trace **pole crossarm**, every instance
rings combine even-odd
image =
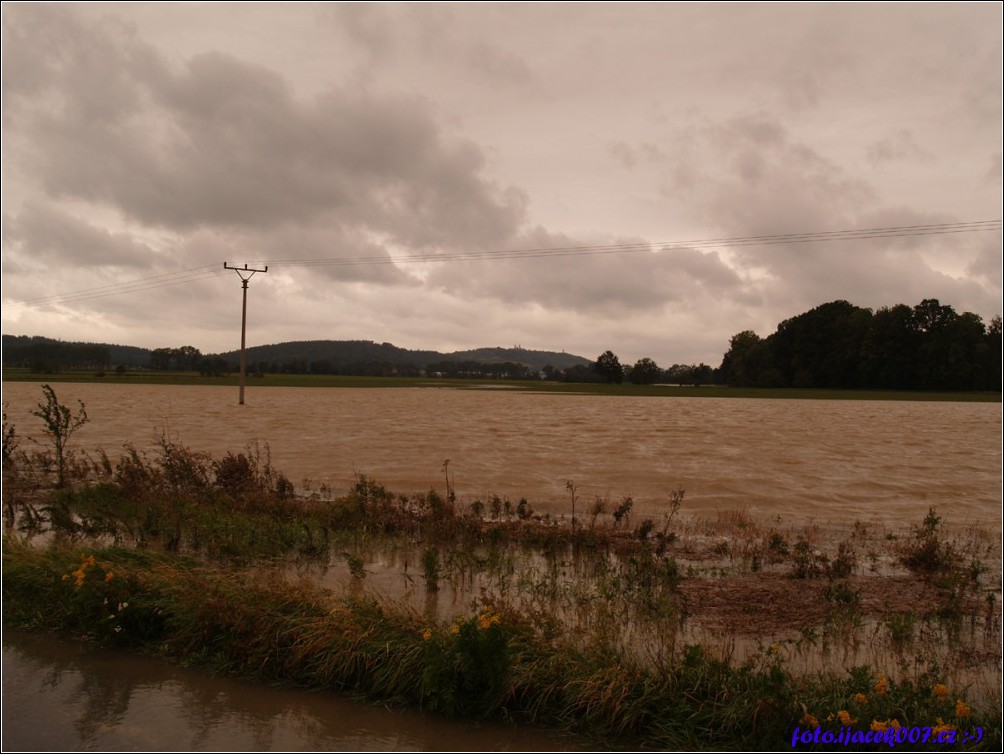
[[[237,272],[241,279],[245,282],[251,278],[255,272],[267,273],[268,269],[267,265],[262,269],[249,268],[248,264],[244,264],[243,267],[236,266],[232,266],[224,262],[223,266],[225,270],[233,270]]]
[[[239,385],[239,405],[244,405],[245,382],[246,376],[246,321],[248,280],[257,272],[267,273],[268,269],[267,265],[262,269],[249,268],[246,263],[241,267],[229,265],[224,261],[224,270],[235,270],[241,279],[243,292],[241,336],[240,368]]]

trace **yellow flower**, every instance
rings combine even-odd
[[[864,704],[868,702],[868,697],[861,693],[856,693],[853,698],[856,703],[860,704]]]
[[[431,629],[427,628],[422,631],[422,637],[424,641],[429,641],[432,637],[433,633]]]
[[[884,731],[887,727],[887,723],[883,721],[878,721],[873,719],[872,724],[871,722],[870,730],[878,732]]]
[[[888,680],[883,674],[876,683],[874,688],[876,693],[880,695],[884,695],[888,688]]]
[[[944,732],[949,731],[955,730],[957,728],[954,725],[946,724],[941,717],[937,717],[937,726],[932,727],[932,734],[936,736]]]
[[[810,713],[806,712],[803,716],[800,721],[801,724],[808,728],[815,728],[819,726],[818,719]]]
[[[851,716],[848,711],[844,710],[840,710],[837,714],[837,718],[838,717],[842,726],[849,726],[856,722]]]
[[[478,627],[482,630],[488,630],[491,626],[499,624],[501,620],[499,616],[494,614],[486,613],[480,616],[478,620]]]
[[[889,727],[895,730],[897,730],[902,726],[897,719],[892,719],[886,721]]]
[[[945,698],[948,694],[948,688],[943,684],[937,684],[932,689],[933,693],[940,698]]]
[[[955,712],[956,718],[963,718],[968,717],[971,713],[971,707],[962,700],[960,699],[956,701]]]
[[[460,627],[455,623],[453,624],[452,624],[450,628],[450,632],[452,635],[456,635],[460,633]]]

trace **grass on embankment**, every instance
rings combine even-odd
[[[788,748],[795,726],[865,731],[902,726],[955,726],[961,731],[983,730],[979,749],[1000,749],[1000,716],[987,716],[969,708],[963,691],[932,684],[894,683],[863,668],[815,678],[795,678],[769,650],[754,661],[736,667],[708,656],[700,646],[688,646],[664,665],[642,665],[607,645],[601,634],[570,636],[552,616],[520,614],[502,602],[487,602],[470,616],[436,626],[409,610],[370,599],[336,596],[312,585],[258,572],[211,567],[182,556],[116,548],[97,549],[63,546],[35,549],[8,538],[3,553],[3,616],[8,625],[87,638],[245,677],[340,691],[463,717],[507,717],[574,730],[602,742],[650,748]]]
[[[742,388],[717,385],[690,386],[682,385],[648,385],[500,380],[462,380],[458,379],[324,375],[269,374],[259,377],[247,376],[246,388],[265,387],[413,388],[441,388],[494,390],[501,387],[515,391],[641,397],[753,398],[768,399],[910,401],[1002,402],[1001,392],[932,392],[876,390],[845,390],[798,388]],[[92,384],[189,385],[238,387],[238,375],[211,377],[192,372],[131,371],[121,376],[110,371],[99,377],[95,372],[70,371],[54,374],[35,373],[19,369],[2,369],[2,380],[11,382],[84,383]]]

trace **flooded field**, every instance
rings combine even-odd
[[[928,684],[935,677],[979,705],[997,706],[1000,684],[1001,408],[996,404],[611,397],[445,389],[254,389],[242,408],[229,388],[59,384],[58,399],[75,410],[80,400],[91,419],[73,438],[72,450],[116,459],[128,444],[157,458],[162,437],[218,458],[254,443],[269,445],[272,463],[304,493],[318,492],[317,502],[290,498],[298,513],[290,528],[277,518],[264,529],[212,506],[174,498],[156,515],[102,530],[92,544],[127,544],[147,554],[145,521],[178,521],[174,548],[236,567],[217,576],[294,590],[320,588],[334,600],[372,596],[411,625],[404,640],[454,652],[463,626],[490,626],[502,616],[547,616],[565,635],[601,639],[640,667],[665,667],[692,646],[730,663],[782,662],[791,672],[808,674],[863,665],[891,671],[902,681]],[[31,750],[136,749],[166,749],[543,750],[575,744],[500,724],[473,727],[428,716],[355,705],[344,699],[218,680],[130,655],[4,632],[4,747]],[[313,507],[337,519],[334,501],[364,474],[409,498],[368,493],[363,526],[333,532],[309,518]],[[5,383],[2,402],[24,451],[45,446],[40,420],[31,413],[43,396],[39,383]],[[43,531],[32,544],[6,542],[5,562],[32,557],[51,536]],[[102,565],[92,589],[117,590],[125,562]],[[929,565],[956,585],[947,592],[922,574]],[[72,547],[80,569],[61,577],[84,583],[88,560]],[[433,512],[433,502],[453,490],[459,503]],[[634,501],[630,524],[613,511],[629,497]],[[250,619],[270,621],[273,615],[253,599]],[[105,596],[116,621],[129,602]],[[926,539],[915,527],[937,506]],[[524,496],[537,516],[510,509]],[[75,536],[72,513],[56,537]],[[362,533],[389,525],[396,538]],[[577,528],[570,521],[572,494],[578,499]],[[205,591],[198,581],[193,604],[203,605]],[[175,570],[170,593],[187,577]]]
[[[58,384],[58,399],[74,407],[83,400],[91,421],[73,439],[73,448],[90,452],[103,448],[114,460],[127,442],[140,449],[151,448],[162,435],[218,457],[256,440],[270,445],[273,463],[296,484],[329,485],[336,493],[348,489],[357,473],[367,474],[395,492],[445,491],[444,460],[459,498],[466,500],[494,495],[529,498],[538,512],[568,514],[567,481],[575,482],[580,500],[634,498],[636,512],[659,512],[672,490],[686,490],[685,513],[704,515],[722,509],[746,508],[755,516],[824,523],[851,523],[858,519],[893,524],[917,521],[934,505],[954,524],[980,522],[999,530],[1001,517],[1001,405],[992,403],[901,402],[609,397],[443,389],[369,389],[249,388],[245,407],[237,405],[235,389],[216,387]],[[4,383],[2,398],[20,437],[40,436],[40,421],[30,413],[42,396],[38,383]]]

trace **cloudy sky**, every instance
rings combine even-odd
[[[1000,220],[1002,203],[1001,4],[535,4],[3,3],[2,332],[156,347],[193,345],[208,353],[239,347],[240,281],[223,263],[270,267],[250,282],[248,344],[307,339],[360,339],[448,351],[486,345],[564,350],[592,358],[610,348],[628,363],[647,355],[660,363],[719,363],[732,335],[748,328],[767,336],[779,321],[836,298],[874,309],[933,297],[988,320],[1001,311],[1001,226],[975,231],[958,223]],[[935,225],[967,232],[749,245],[735,238]],[[574,253],[505,254],[513,250],[574,248]]]

